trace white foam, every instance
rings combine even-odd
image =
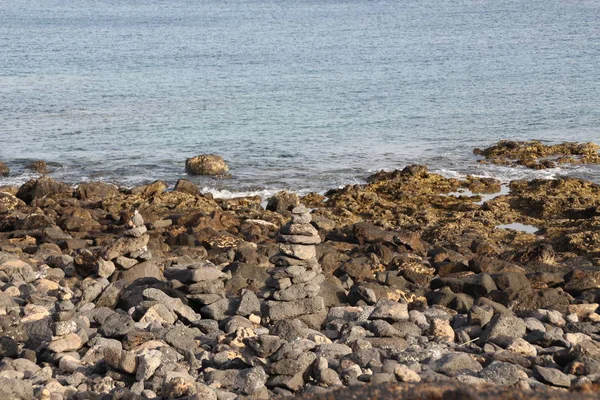
[[[238,191],[231,191],[227,189],[220,189],[208,187],[201,188],[201,193],[205,194],[209,193],[213,195],[214,198],[225,199],[229,199],[243,197],[249,197],[258,196],[262,198],[267,198],[271,197],[283,189],[262,189],[258,190]]]
[[[446,196],[461,197],[461,196],[472,197],[480,196],[481,200],[474,203],[481,205],[486,202],[500,196],[506,195],[510,193],[510,187],[506,184],[502,184],[499,192],[482,194],[478,193],[477,194],[468,189],[460,189],[459,191],[447,193],[448,194],[442,194],[442,196]]]

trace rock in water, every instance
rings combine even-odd
[[[10,169],[4,162],[0,162],[0,176],[6,177],[9,176],[10,170]]]
[[[222,157],[220,156],[209,154],[199,155],[186,160],[185,169],[188,174],[195,175],[225,175],[229,170],[229,168]]]

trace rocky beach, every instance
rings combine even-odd
[[[364,183],[303,196],[283,191],[266,200],[258,196],[221,199],[202,193],[195,183],[181,178],[171,191],[163,180],[127,189],[103,182],[88,182],[73,186],[54,180],[40,161],[30,167],[41,174],[20,186],[0,186],[0,399],[219,399],[292,397],[302,399],[581,398],[598,399],[600,387],[600,185],[576,178],[502,181],[475,176],[455,180],[432,172],[420,164],[373,174]],[[560,164],[599,164],[598,145],[571,143],[550,147],[537,142],[501,142],[486,149],[475,149],[484,162],[519,168],[544,169]],[[186,172],[213,175],[232,174],[222,158],[202,155],[187,161]],[[0,163],[0,174],[9,176],[11,166]]]

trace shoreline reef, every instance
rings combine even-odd
[[[412,165],[400,170],[372,174],[366,183],[303,196],[283,191],[270,198],[265,208],[260,196],[223,199],[201,194],[197,185],[182,178],[171,192],[163,181],[128,189],[101,182],[82,183],[75,188],[42,175],[18,187],[0,187],[0,397],[15,399],[214,399],[291,397],[311,399],[350,398],[564,398],[574,395],[594,399],[600,391],[600,185],[578,179],[511,181],[507,190],[495,179],[470,176],[460,181],[432,173],[424,166]]]

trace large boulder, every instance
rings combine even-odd
[[[64,183],[56,181],[48,177],[44,176],[37,179],[33,179],[28,181],[20,187],[16,195],[19,198],[29,204],[32,200],[45,197],[49,197],[61,194],[63,195],[72,196],[72,190],[70,186]]]
[[[266,208],[268,210],[276,212],[280,212],[289,211],[300,204],[299,196],[295,193],[288,192],[284,190],[277,193],[269,199]]]
[[[185,170],[188,174],[195,175],[225,175],[229,170],[229,168],[222,157],[220,156],[209,154],[205,154],[186,159]]]
[[[87,183],[83,183],[78,186],[76,190],[76,194],[79,199],[84,201],[89,200],[101,200],[118,195],[119,191],[117,187],[111,184],[100,182],[91,182]]]

